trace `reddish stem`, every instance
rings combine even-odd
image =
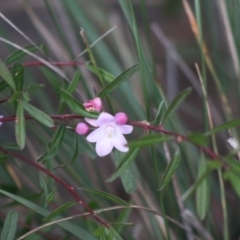
[[[145,129],[151,130],[162,133],[166,135],[167,135],[175,137],[176,141],[179,142],[186,141],[191,143],[195,145],[200,149],[203,151],[213,159],[216,160],[220,161],[220,156],[213,151],[211,149],[204,146],[199,145],[191,141],[187,136],[183,135],[173,132],[166,130],[163,129],[162,126],[155,126],[149,125],[145,123],[138,122],[132,121],[127,122],[131,125],[139,127]]]
[[[56,66],[62,67],[67,66],[76,66],[85,65],[85,63],[83,62],[70,61],[66,62],[49,62],[49,64]],[[46,66],[46,64],[40,61],[32,61],[30,62],[26,62],[21,64],[26,67],[32,66],[36,67],[41,66]],[[12,68],[14,66],[8,66],[8,68]]]
[[[187,136],[173,132],[166,130],[163,129],[162,126],[153,126],[146,123],[135,121],[128,121],[128,122],[130,125],[138,127],[149,130],[154,130],[152,131],[163,133],[163,134],[175,137],[175,138],[177,142],[186,141],[191,143],[195,145],[213,159],[219,161],[221,160],[219,155],[217,154],[209,148],[204,146],[199,145],[191,141]],[[61,120],[73,119],[84,118],[76,114],[65,114],[63,115],[49,115],[52,119]],[[0,122],[16,121],[15,120],[15,116],[12,116],[8,117],[0,118]],[[25,116],[25,119],[34,119],[30,116]]]
[[[75,191],[74,188],[75,187],[70,186],[59,178],[53,174],[47,169],[43,167],[39,164],[24,157],[13,152],[7,150],[1,147],[0,146],[0,151],[11,156],[16,158],[26,163],[43,172],[52,178],[58,183],[65,187],[69,192],[70,194],[74,196],[74,197],[80,205],[82,205],[100,224],[106,227],[109,227],[109,224],[95,213],[92,209],[88,207],[88,206]]]

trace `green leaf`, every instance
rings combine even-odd
[[[231,121],[230,121],[220,125],[216,127],[204,134],[206,136],[208,136],[224,130],[230,129],[231,128],[236,127],[240,125],[240,119],[236,119]]]
[[[58,225],[75,236],[79,239],[86,240],[96,240],[96,238],[95,238],[86,231],[78,226],[68,221],[64,222],[58,223],[56,224]],[[40,206],[39,206],[36,204],[16,195],[9,193],[0,189],[0,193],[4,194],[5,195],[22,204],[33,211],[36,212],[45,217],[49,215],[51,212]]]
[[[207,144],[206,137],[201,133],[190,133],[192,134],[188,135],[188,139],[193,143],[201,146],[206,146]]]
[[[239,175],[238,175],[235,173],[231,171],[228,171],[224,173],[224,179],[229,180],[233,188],[238,196],[239,198],[240,196],[240,179]]]
[[[206,176],[201,182],[198,187],[197,189],[196,196],[196,200],[197,212],[200,219],[203,220],[206,216],[208,210],[209,202],[209,184]],[[198,173],[199,178],[205,173],[207,169],[206,161],[203,157],[199,162],[199,166]]]
[[[166,136],[158,134],[154,134],[156,135],[149,135],[144,137],[139,140],[132,142],[131,142],[127,144],[131,147],[140,147],[149,146],[149,145],[162,143],[172,139],[172,137],[170,136]]]
[[[44,84],[41,84],[37,85],[33,85],[29,86],[23,90],[25,91],[23,92],[28,92],[38,90],[44,87]]]
[[[66,203],[56,209],[50,214],[43,219],[43,221],[48,221],[64,212],[68,209],[75,205],[77,203],[73,202],[70,202]]]
[[[98,73],[100,73],[103,79],[107,82],[112,82],[114,79],[115,78],[114,75],[113,75],[107,71],[103,69],[98,67],[96,70],[96,67],[91,64],[87,64],[86,67],[86,68],[97,76]]]
[[[23,108],[23,104],[22,100],[19,100],[17,108],[16,117],[15,126],[15,130],[16,140],[18,145],[20,149],[23,149],[25,145],[25,121]]]
[[[125,191],[129,194],[130,194],[136,191],[137,185],[137,172],[136,167],[134,163],[133,163],[127,167],[122,173],[120,177],[124,187]],[[126,155],[126,153],[120,152],[118,150],[114,150],[113,154],[114,156],[114,160],[116,164],[117,168],[121,162]]]
[[[72,164],[76,161],[78,154],[78,142],[76,134],[74,135],[75,143],[75,149],[72,157],[70,161],[70,164]]]
[[[82,104],[80,103],[67,92],[66,91],[62,89],[62,95],[64,99],[68,105],[70,109],[77,114],[78,114],[83,117],[91,118],[96,119],[98,117],[99,113],[95,112],[90,112],[86,111]]]
[[[61,124],[58,128],[54,134],[52,139],[49,143],[48,146],[48,150],[38,158],[38,161],[43,161],[48,160],[56,156],[60,147],[61,143],[62,143],[65,131],[65,125],[63,124]]]
[[[158,108],[155,119],[152,121],[152,124],[155,125],[159,125],[161,120],[162,110],[164,102],[165,101],[161,101],[158,107]]]
[[[66,91],[67,92],[70,94],[72,94],[75,90],[76,89],[79,82],[79,80],[81,76],[81,72],[77,70],[75,73],[75,74],[72,81],[71,82],[68,87]]]
[[[123,174],[126,169],[129,168],[129,167],[135,159],[136,155],[137,156],[139,150],[138,146],[137,148],[130,149],[124,156],[121,161],[117,167],[117,168],[113,174],[106,180],[106,182],[110,182],[114,180]]]
[[[10,72],[9,71],[4,62],[0,59],[0,75],[5,82],[15,91],[16,89],[16,87],[13,79]]]
[[[117,197],[105,192],[99,190],[88,188],[78,188],[81,190],[95,194],[103,198],[108,199],[118,204],[125,206],[129,206],[129,204],[125,201]]]
[[[161,182],[160,181],[160,186],[158,190],[160,190],[160,191],[164,189],[171,179],[173,175],[177,169],[179,165],[180,161],[180,155],[178,151],[174,156],[170,163],[168,165],[165,171]]]
[[[42,111],[38,109],[32,105],[26,102],[23,102],[23,107],[28,113],[30,115],[39,122],[48,127],[52,127],[54,126],[54,122],[47,114]]]
[[[24,76],[24,69],[22,65],[18,63],[14,64],[12,71],[12,75],[16,86],[16,90],[21,92],[23,88]]]
[[[140,66],[138,65],[134,65],[134,66],[128,69],[121,74],[105,87],[99,92],[98,97],[103,97],[110,93],[113,89],[117,87],[129,78],[136,72],[140,70]]]
[[[56,191],[56,188],[54,188],[46,197],[46,202],[48,203],[53,201]]]
[[[182,195],[181,200],[184,201],[193,193],[202,182],[209,174],[212,167],[210,166],[209,168],[205,170],[206,171],[202,173],[201,176],[198,177],[196,182],[183,194]],[[218,165],[219,168],[222,165]]]
[[[163,117],[162,122],[164,122],[176,109],[185,99],[192,91],[192,90],[190,87],[186,89],[180,93],[179,94],[172,102],[169,106]]]
[[[28,55],[27,53],[21,50],[18,50],[16,51],[5,59],[6,66],[7,65],[8,65],[18,60],[23,57]],[[28,50],[30,52],[36,52],[42,49],[46,51],[46,47],[42,44],[37,44],[39,45],[29,45],[29,46],[22,48]]]
[[[18,213],[14,211],[10,211],[12,212],[9,212],[4,223],[4,225],[1,234],[1,240],[12,240],[16,239],[15,236],[17,230],[18,222]]]

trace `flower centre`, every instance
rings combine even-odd
[[[111,138],[114,133],[115,129],[112,125],[107,125],[109,126],[106,126],[105,130],[107,134],[107,137]]]

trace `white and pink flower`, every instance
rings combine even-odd
[[[89,124],[97,128],[87,136],[86,140],[93,143],[96,142],[96,152],[98,156],[102,157],[107,155],[112,151],[113,147],[122,152],[127,152],[129,149],[128,145],[127,147],[127,142],[123,134],[129,134],[132,132],[133,128],[132,126],[123,124],[121,125],[118,124],[115,117],[106,112],[102,112],[99,116],[98,119],[85,119]]]

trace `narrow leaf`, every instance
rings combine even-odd
[[[69,92],[67,93],[72,94],[77,87],[78,83],[79,83],[79,79],[81,75],[81,72],[77,70],[73,78],[73,79],[69,85],[66,92]]]
[[[179,165],[180,161],[180,154],[177,152],[174,156],[170,163],[168,165],[165,171],[161,182],[160,181],[160,186],[158,190],[160,190],[160,191],[164,189],[171,179],[173,175],[177,169]]]
[[[176,97],[169,106],[163,117],[162,122],[164,122],[176,109],[185,99],[192,91],[192,89],[191,88],[187,88]]]
[[[22,100],[19,100],[17,108],[16,117],[15,126],[15,130],[16,140],[18,145],[20,149],[23,149],[25,145],[25,121],[23,108],[23,104]]]
[[[48,221],[64,212],[68,209],[75,205],[75,203],[73,202],[70,202],[66,203],[56,209],[50,214],[43,219],[43,221]]]
[[[70,109],[77,114],[78,114],[83,117],[92,118],[94,119],[98,117],[99,113],[94,112],[90,112],[86,111],[81,103],[80,103],[67,92],[66,91],[62,89],[62,95],[64,99],[68,105]]]
[[[158,108],[155,118],[152,122],[153,125],[159,125],[160,123],[162,113],[162,109],[163,107],[164,101],[161,101],[158,107]]]
[[[240,179],[239,175],[236,174],[236,173],[229,171],[228,171],[224,173],[224,179],[225,179],[229,180],[233,188],[238,196],[239,198],[240,196]]]
[[[13,52],[13,54],[12,54],[5,59],[6,66],[7,65],[8,65],[14,62],[27,55],[28,55],[27,53],[21,50],[16,50],[18,51]],[[30,52],[35,52],[40,50],[38,49],[42,49],[46,51],[46,49],[44,45],[42,44],[37,44],[39,45],[34,46],[36,45],[29,45],[29,46],[22,48]]]
[[[172,139],[172,137],[170,136],[166,136],[158,134],[154,134],[156,135],[149,135],[145,137],[144,137],[139,140],[132,142],[131,141],[128,145],[131,147],[140,147],[149,146],[149,145],[162,143]]]
[[[4,62],[0,59],[0,75],[5,82],[15,91],[16,89],[16,87],[13,79],[10,72],[9,71]]]
[[[61,144],[63,140],[65,129],[65,125],[63,124],[61,124],[58,128],[54,134],[52,139],[49,143],[48,146],[48,150],[42,155],[38,158],[38,161],[43,161],[48,160],[56,156],[60,147]]]
[[[118,204],[126,206],[129,206],[129,204],[125,201],[115,196],[105,192],[99,190],[88,188],[78,188],[81,190],[95,194],[103,198],[108,199]]]
[[[134,163],[131,163],[122,173],[120,177],[124,187],[125,191],[129,194],[134,193],[137,187],[137,172],[136,167]],[[114,157],[114,160],[116,164],[117,168],[125,156],[126,154],[127,153],[123,153],[116,150],[115,149],[113,153]]]
[[[24,76],[24,69],[22,65],[18,63],[14,64],[12,71],[13,78],[16,86],[16,90],[21,92],[23,88]]]
[[[240,125],[240,119],[237,119],[230,121],[220,125],[212,129],[203,135],[208,136],[214,134],[221,131],[226,130],[231,128],[236,127]]]
[[[207,145],[206,136],[205,138],[204,134],[200,133],[190,133],[192,134],[188,135],[188,138],[192,143],[203,146]]]
[[[208,210],[209,202],[209,184],[207,180],[207,177],[205,177],[198,186],[196,194],[196,200],[197,212],[200,219],[203,220],[206,216]],[[203,157],[199,163],[199,170],[198,175],[200,178],[205,171],[206,173],[207,168],[206,161]]]
[[[121,84],[129,78],[136,72],[140,70],[140,66],[138,65],[134,65],[134,66],[128,69],[121,74],[105,87],[100,91],[98,95],[99,97],[103,97],[110,93],[110,92]]]
[[[1,234],[1,240],[12,240],[16,239],[15,236],[17,230],[18,220],[18,213],[14,211],[10,211],[12,212],[9,212],[4,223],[4,225]]]
[[[54,126],[54,122],[47,114],[42,111],[38,109],[32,105],[26,102],[23,102],[23,106],[24,108],[28,113],[30,115],[35,119],[44,125],[48,127],[52,127]]]
[[[194,193],[194,192],[197,188],[202,182],[209,174],[210,173],[210,169],[205,170],[201,175],[200,175],[195,183],[182,195],[181,200],[184,201],[192,194]]]
[[[75,149],[72,157],[70,161],[70,164],[72,164],[76,161],[78,154],[78,143],[77,136],[75,133],[74,137],[75,135],[74,140],[75,138]]]
[[[126,154],[121,161],[121,162],[118,166],[116,170],[106,181],[106,182],[110,182],[114,180],[123,174],[124,171],[131,165],[138,153],[139,149],[138,147],[136,148],[130,149]]]

